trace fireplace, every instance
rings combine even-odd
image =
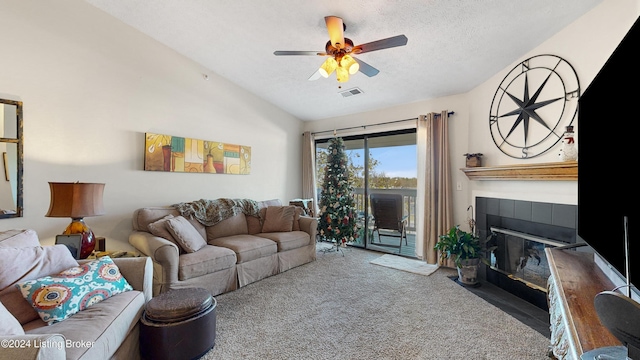
[[[482,197],[476,197],[476,229],[481,239],[490,239],[486,245],[496,248],[487,257],[490,263],[481,274],[489,282],[547,311],[546,281],[549,276],[549,268],[543,248],[567,245],[576,243],[577,205],[571,205]]]

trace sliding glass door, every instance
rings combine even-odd
[[[347,155],[349,160],[348,167],[349,177],[353,187],[356,201],[359,228],[358,237],[350,245],[388,253],[398,254],[404,256],[415,257],[415,204],[417,181],[417,153],[415,128],[397,131],[343,137]],[[326,151],[329,139],[316,140],[316,164],[318,199],[322,188],[326,163]],[[401,217],[402,225],[395,229],[386,229],[392,226],[381,224],[382,218],[394,212],[390,205],[397,205],[397,215]],[[378,206],[372,209],[372,194]],[[377,220],[374,214],[374,209],[380,214]],[[386,203],[378,202],[381,197]]]

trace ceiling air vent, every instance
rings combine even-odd
[[[363,94],[362,90],[358,88],[354,88],[340,92],[339,92],[344,98],[349,97],[357,95]]]

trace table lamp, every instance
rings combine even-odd
[[[70,217],[72,220],[68,227],[63,232],[64,235],[75,234],[82,234],[80,254],[81,259],[87,258],[95,248],[96,242],[94,234],[90,228],[84,223],[84,217],[102,215],[104,214],[103,203],[103,193],[105,184],[101,183],[59,183],[49,182],[51,194],[51,198],[49,210],[45,216],[50,217]]]

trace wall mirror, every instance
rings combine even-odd
[[[22,102],[4,99],[0,99],[0,169],[0,219],[19,217],[23,217],[23,139],[22,128],[23,130]]]

